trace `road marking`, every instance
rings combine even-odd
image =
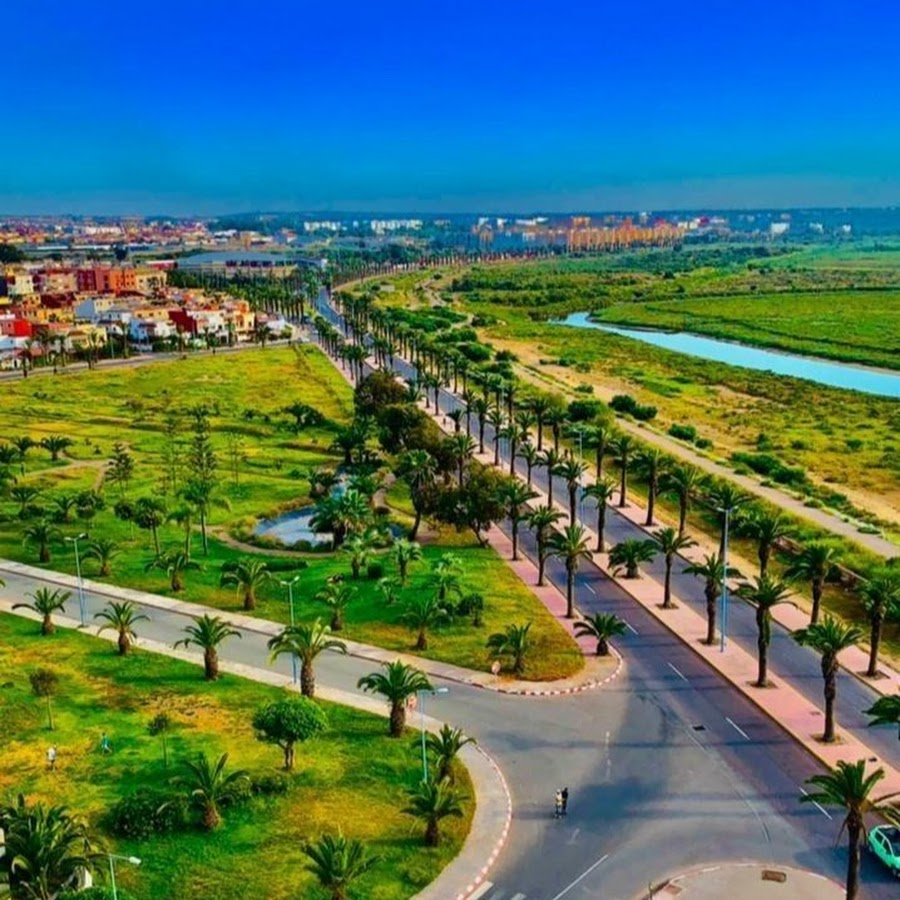
[[[493,887],[493,883],[489,881],[485,881],[472,893],[469,895],[468,900],[477,900],[486,894]]]
[[[638,635],[639,635],[639,632],[627,621],[623,619],[624,620],[622,620],[625,625],[633,634]]]
[[[740,734],[747,740],[750,740],[749,736],[732,720],[728,717],[725,717],[727,722]]]
[[[588,583],[586,583],[585,586],[590,592],[596,596],[596,592],[592,586]]]
[[[570,838],[567,842],[568,844],[572,844],[576,841],[577,837],[580,832],[580,828],[575,828]]]
[[[526,895],[520,892],[521,893],[517,893],[510,899],[513,900],[526,900]]]
[[[834,820],[833,819],[832,815],[817,802],[812,800],[813,805],[824,815],[830,820]],[[800,786],[800,789],[804,796],[809,796],[808,791],[804,787]]]
[[[687,682],[688,680],[681,671],[672,664],[670,662],[666,664],[674,671],[676,675],[684,681]]]
[[[609,854],[605,854],[560,892],[556,896],[551,899],[554,900],[559,900],[564,896],[600,865],[609,858]]]

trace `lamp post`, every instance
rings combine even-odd
[[[294,606],[293,601],[293,586],[299,581],[300,575],[295,575],[292,579],[286,580],[279,580],[279,584],[288,589],[290,620],[290,627],[293,629],[295,625]],[[298,682],[298,660],[296,652],[292,652],[291,656],[292,674],[292,681],[295,686]]]
[[[73,537],[66,537],[65,541],[73,544],[75,557],[77,580],[77,586],[81,626],[86,627],[86,613],[83,582],[80,563],[80,558],[78,546],[78,541],[85,539],[87,536],[86,532]]]
[[[724,652],[726,647],[727,610],[728,590],[727,580],[728,566],[729,534],[730,515],[732,511],[732,507],[719,508],[717,512],[724,513],[723,548],[723,579],[721,603],[721,607],[720,652]]]
[[[449,693],[449,688],[442,687],[431,690],[421,690],[417,691],[417,701],[420,709],[421,723],[421,746],[423,770],[423,782],[428,783],[428,768],[425,735],[425,715],[424,694],[436,695]]]
[[[134,856],[122,856],[114,854],[107,854],[109,862],[111,884],[111,888],[113,900],[118,900],[116,880],[115,877],[115,859],[125,861],[135,866],[141,865],[142,860]]]

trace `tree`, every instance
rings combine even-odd
[[[437,765],[437,782],[447,781],[452,784],[454,782],[453,763],[462,748],[466,745],[477,743],[473,737],[465,737],[460,728],[453,728],[445,723],[437,734],[429,733],[426,737],[426,749],[434,758]]]
[[[576,635],[594,638],[597,642],[596,651],[596,656],[605,656],[609,654],[609,639],[624,634],[626,629],[625,622],[614,614],[601,612],[576,621],[574,627]]]
[[[504,505],[507,516],[511,524],[512,548],[512,557],[514,561],[519,559],[518,552],[518,539],[520,523],[528,517],[527,504],[539,495],[518,479],[509,481],[501,487],[501,501]]]
[[[344,612],[347,606],[356,596],[356,589],[345,584],[341,581],[334,580],[327,583],[315,596],[316,600],[325,604],[331,611],[331,617],[330,626],[331,630],[336,632],[343,629],[344,619]]]
[[[542,454],[530,441],[524,441],[519,448],[518,455],[526,464],[527,479],[526,480],[529,487],[532,485],[532,473],[535,466],[540,465]]]
[[[561,532],[554,532],[548,543],[549,554],[562,560],[566,569],[566,577],[567,618],[574,618],[574,580],[581,559],[591,560],[593,555],[590,549],[585,530],[581,525],[569,525]]]
[[[523,625],[512,624],[507,626],[504,632],[495,633],[489,636],[486,646],[496,658],[508,656],[512,659],[512,670],[515,675],[521,676],[524,672],[525,658],[530,647],[529,633],[531,626],[530,622]]]
[[[824,621],[793,632],[794,639],[802,646],[809,646],[821,655],[821,669],[824,682],[825,716],[824,732],[822,739],[826,743],[835,741],[834,703],[836,696],[836,681],[838,669],[838,659],[840,652],[852,646],[862,638],[862,632],[856,627],[841,624],[830,615],[826,615]]]
[[[220,824],[222,819],[219,809],[220,805],[235,798],[248,778],[247,770],[236,770],[226,773],[228,754],[223,753],[215,763],[204,753],[200,753],[196,761],[184,760],[185,773],[174,780],[175,784],[184,788],[190,801],[200,812],[202,826],[207,830],[215,830]]]
[[[100,566],[98,574],[101,577],[108,577],[111,573],[111,560],[118,556],[121,551],[119,546],[115,541],[105,538],[100,538],[90,541],[83,554],[85,559],[94,559],[99,562]]]
[[[672,568],[675,558],[685,550],[696,545],[695,541],[686,535],[678,534],[674,528],[668,527],[654,533],[660,551],[663,553],[665,561],[664,594],[663,608],[672,609],[671,594],[671,582]]]
[[[548,489],[548,505],[553,506],[553,480],[555,475],[562,460],[562,458],[556,449],[551,447],[544,451],[541,457],[541,464],[545,469],[547,475]]]
[[[168,768],[169,761],[168,757],[167,734],[171,728],[172,722],[171,718],[165,713],[158,713],[148,724],[148,733],[152,736],[160,736],[162,742],[164,767]]]
[[[30,594],[25,595],[32,598],[32,603],[14,603],[12,609],[22,608],[28,609],[42,617],[41,634],[47,636],[55,633],[55,626],[52,620],[52,614],[58,611],[65,612],[65,603],[71,598],[71,592],[60,589],[50,589],[42,586]]]
[[[367,565],[372,557],[375,543],[374,536],[368,532],[351,536],[340,549],[350,557],[352,578],[355,580],[359,578],[361,568]]]
[[[618,435],[618,431],[612,424],[601,422],[592,427],[589,436],[590,444],[594,447],[595,455],[596,477],[599,482],[603,479],[603,462],[611,443]]]
[[[814,541],[806,545],[793,560],[784,573],[787,579],[802,579],[810,581],[812,596],[812,606],[810,624],[814,624],[818,622],[822,597],[825,583],[838,559],[838,554],[835,548],[823,542]]]
[[[659,492],[660,480],[666,476],[668,472],[669,457],[658,448],[654,447],[648,447],[641,450],[635,460],[642,475],[648,486],[648,501],[645,525],[650,526],[654,523],[655,501]]]
[[[118,486],[121,498],[125,496],[128,485],[134,474],[134,460],[124,443],[116,442],[113,449],[113,458],[107,467],[106,475],[107,479]]]
[[[752,582],[743,582],[737,589],[738,595],[756,607],[758,658],[758,678],[755,686],[762,688],[768,686],[767,670],[768,650],[771,638],[771,613],[775,606],[788,601],[789,587],[784,583],[767,575],[758,577]]]
[[[151,532],[155,554],[158,558],[160,551],[158,529],[167,519],[167,511],[165,503],[162,499],[154,497],[141,497],[135,503],[133,520],[138,527]]]
[[[741,524],[741,531],[757,541],[757,551],[760,567],[760,575],[766,575],[772,550],[779,540],[790,535],[793,530],[788,521],[778,512],[764,508],[755,511],[744,518]]]
[[[40,446],[51,454],[51,461],[57,462],[61,453],[65,452],[74,443],[72,439],[68,437],[59,435],[50,435],[41,440]]]
[[[85,522],[85,531],[89,537],[93,520],[98,512],[104,509],[106,505],[104,498],[97,490],[89,489],[79,492],[76,498],[76,512],[79,519]]]
[[[659,549],[659,545],[656,541],[650,540],[627,539],[613,546],[609,555],[609,562],[614,575],[619,575],[624,568],[624,579],[634,579],[640,577],[639,564],[652,561]]]
[[[118,636],[117,640],[118,652],[120,656],[126,655],[137,636],[134,630],[135,623],[141,620],[150,620],[147,615],[137,613],[135,605],[129,601],[110,601],[104,609],[94,615],[95,619],[103,620],[105,624],[98,629],[98,634],[107,629],[114,629]]]
[[[708,554],[701,563],[692,563],[683,569],[684,574],[691,574],[704,579],[704,594],[706,602],[707,630],[706,644],[711,645],[715,642],[716,618],[716,608],[718,599],[721,595],[726,575],[725,567],[721,558],[714,554]],[[737,570],[729,566],[727,576],[731,577],[737,574]]]
[[[63,493],[50,498],[50,502],[53,509],[52,515],[55,522],[59,524],[69,524],[72,512],[77,508],[77,498],[75,494],[71,493]]]
[[[44,519],[26,526],[23,531],[24,539],[23,543],[27,545],[37,545],[39,553],[39,561],[45,564],[51,562],[51,545],[61,540],[62,534],[59,528]]]
[[[312,698],[315,694],[315,679],[314,662],[317,656],[324,651],[329,650],[346,653],[347,649],[343,642],[330,636],[332,632],[330,627],[317,618],[312,624],[299,624],[286,627],[277,635],[269,640],[270,660],[274,661],[278,656],[286,654],[297,657],[300,662],[300,676],[301,692],[305,697]]]
[[[218,680],[219,672],[218,647],[228,638],[233,636],[241,638],[241,633],[219,617],[205,614],[183,629],[187,636],[176,642],[173,647],[183,646],[186,648],[193,645],[201,649],[204,655],[204,669],[206,681]]]
[[[409,484],[411,498],[415,513],[414,523],[409,535],[409,541],[415,541],[421,523],[421,519],[426,507],[426,500],[428,492],[434,483],[436,468],[435,460],[428,451],[420,449],[407,451],[402,458],[400,469],[400,474]]]
[[[817,790],[806,792],[799,798],[801,803],[815,803],[821,806],[840,808],[846,812],[841,827],[841,833],[846,828],[848,835],[849,853],[846,883],[846,900],[856,900],[859,893],[860,845],[865,829],[865,815],[892,814],[891,802],[899,795],[891,794],[875,798],[871,796],[874,786],[885,777],[884,769],[878,768],[867,774],[865,760],[850,763],[842,760],[838,762],[834,770],[828,773],[815,775],[805,781],[807,785],[814,786]]]
[[[615,488],[613,482],[607,478],[586,486],[583,492],[586,497],[593,498],[597,505],[597,541],[596,552],[603,552],[605,548],[605,529],[607,504],[611,502]]]
[[[686,527],[687,516],[690,510],[692,500],[698,495],[702,482],[702,473],[694,466],[684,463],[674,466],[670,471],[666,472],[661,481],[662,492],[677,499],[679,507],[679,520],[678,533],[683,534]]]
[[[433,691],[431,683],[423,672],[398,660],[396,661],[383,663],[384,672],[375,672],[359,679],[357,686],[367,692],[371,691],[384,697],[390,705],[390,713],[389,732],[392,737],[401,737],[405,727],[407,701],[419,691]]]
[[[29,507],[37,498],[41,494],[38,489],[29,485],[15,485],[8,492],[11,499],[20,505],[18,515],[20,519],[25,519],[29,514]]]
[[[347,900],[347,888],[381,861],[379,857],[368,855],[362,842],[356,839],[348,839],[338,832],[338,836],[322,835],[316,843],[304,845],[303,851],[310,861],[305,868],[313,873],[322,888],[329,892],[331,900]]]
[[[892,725],[900,728],[900,695],[881,696],[869,709],[865,710],[865,715],[871,716],[872,720],[869,724],[870,727],[880,725]],[[900,731],[897,736],[900,737]]]
[[[409,563],[422,559],[422,551],[421,547],[418,543],[401,538],[396,541],[393,546],[393,555],[398,567],[401,586],[405,586],[407,580]]]
[[[419,651],[424,651],[428,649],[428,630],[447,621],[449,617],[449,613],[438,593],[433,594],[425,593],[417,593],[409,601],[403,615],[403,619],[417,634],[415,649]]]
[[[569,519],[570,525],[576,524],[576,513],[578,497],[578,490],[583,476],[587,469],[586,465],[567,453],[556,468],[556,473],[566,482],[569,500]]]
[[[749,502],[751,498],[730,481],[714,481],[707,490],[706,500],[718,515],[720,527],[719,557],[725,558],[725,529],[726,519],[739,507]]]
[[[268,582],[272,577],[267,564],[257,560],[248,559],[241,561],[230,561],[223,564],[220,579],[220,586],[234,586],[241,595],[244,610],[249,611],[256,609],[256,592],[258,588]]]
[[[549,544],[554,525],[563,518],[563,513],[548,506],[540,506],[533,510],[528,517],[528,524],[534,532],[537,546],[538,568],[538,575],[537,586],[545,586],[545,574],[546,560],[549,554]]]
[[[203,551],[205,556],[209,553],[207,527],[209,518],[212,508],[230,509],[231,505],[227,498],[215,496],[219,486],[216,481],[209,479],[190,478],[182,492],[183,498],[193,509],[199,517]]]
[[[47,709],[49,730],[54,730],[54,724],[52,704],[52,699],[58,688],[59,679],[56,672],[47,668],[39,668],[29,673],[29,680],[33,695],[45,699]]]
[[[900,611],[900,569],[884,567],[874,573],[870,579],[862,585],[861,599],[870,623],[870,644],[869,659],[866,676],[874,678],[878,673],[878,656],[885,619],[897,616]]]
[[[401,586],[401,582],[399,578],[392,576],[386,576],[379,579],[377,583],[377,587],[386,606],[392,606],[397,600]]]
[[[184,573],[189,570],[197,570],[201,568],[197,563],[189,559],[184,551],[179,550],[166,552],[148,562],[145,566],[145,571],[150,571],[154,569],[165,571],[170,581],[170,589],[176,593],[184,589]]]
[[[419,784],[408,791],[409,803],[404,812],[425,822],[425,846],[434,847],[440,845],[440,822],[447,817],[461,818],[463,814],[462,802],[464,798],[448,782],[431,780]]]
[[[277,745],[283,751],[285,771],[292,771],[294,767],[295,753],[295,745],[299,742],[304,742],[325,730],[327,726],[327,719],[323,710],[314,700],[304,696],[271,703],[257,710],[253,715],[252,724],[259,740]]]
[[[627,475],[636,446],[634,439],[626,434],[621,434],[612,441],[610,446],[613,452],[615,461],[620,469],[620,494],[618,506],[623,509],[627,504]]]

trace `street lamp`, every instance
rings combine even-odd
[[[728,571],[729,529],[730,517],[733,507],[726,507],[724,508],[717,508],[717,512],[724,513],[723,546],[723,556],[722,560],[723,568],[723,580],[721,602],[720,652],[724,652],[726,644],[727,611],[728,589],[727,581]]]
[[[80,557],[78,547],[78,541],[86,539],[87,535],[85,532],[74,537],[66,537],[65,541],[73,544],[75,557],[77,580],[77,586],[81,626],[86,627],[86,613],[83,582],[80,563]]]
[[[115,877],[115,859],[125,861],[135,866],[141,865],[142,860],[134,856],[123,856],[112,854],[107,854],[109,861],[111,884],[111,888],[113,900],[118,900],[116,880]]]
[[[421,744],[423,771],[423,782],[428,783],[428,768],[425,737],[425,717],[424,694],[430,694],[433,696],[449,693],[449,688],[443,687],[425,690],[420,690],[416,692],[417,700],[420,710],[421,720]]]
[[[279,580],[278,583],[282,586],[288,588],[290,619],[290,626],[293,630],[295,623],[293,597],[293,587],[300,579],[300,575],[295,575],[292,579],[286,580]],[[292,682],[296,685],[298,681],[298,660],[296,651],[291,653],[292,675]]]

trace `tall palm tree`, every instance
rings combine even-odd
[[[755,686],[762,688],[768,686],[767,668],[768,660],[768,650],[771,638],[771,614],[776,605],[787,602],[790,592],[788,585],[778,580],[766,575],[755,578],[753,582],[745,582],[738,586],[737,591],[738,595],[754,606],[756,611],[758,658],[758,676]]]
[[[184,589],[185,584],[184,579],[185,572],[189,570],[199,570],[201,566],[189,558],[183,550],[166,552],[148,562],[145,566],[145,571],[150,571],[154,569],[165,571],[170,581],[170,589],[176,593]]]
[[[609,561],[614,575],[619,575],[624,568],[624,578],[629,579],[640,578],[639,567],[641,563],[652,561],[659,549],[658,542],[650,540],[626,539],[612,547],[609,556]]]
[[[218,486],[216,482],[208,479],[192,479],[188,483],[182,493],[185,500],[193,509],[199,518],[203,551],[205,556],[209,553],[207,526],[212,509],[217,507],[221,509],[230,510],[231,506],[229,499],[217,495]]]
[[[267,564],[257,560],[247,559],[247,560],[227,562],[223,565],[220,578],[220,586],[234,586],[241,595],[244,610],[249,611],[256,609],[256,592],[258,588],[268,582],[272,577]]]
[[[454,782],[453,763],[462,748],[467,745],[476,743],[474,738],[465,736],[460,728],[453,728],[445,723],[437,734],[429,733],[426,737],[426,750],[433,755],[437,764],[437,781],[443,781]]]
[[[598,481],[603,479],[603,462],[612,442],[618,435],[618,431],[612,423],[600,422],[595,425],[591,428],[589,441],[595,452],[596,477]]]
[[[605,656],[609,654],[609,639],[624,634],[627,626],[623,620],[613,614],[600,612],[576,621],[574,625],[576,635],[590,637],[596,639],[596,656]]]
[[[545,394],[537,394],[529,400],[528,407],[535,417],[537,428],[537,451],[543,450],[543,436],[544,418],[550,406],[550,398]]]
[[[100,619],[105,622],[98,630],[98,634],[107,629],[114,629],[118,635],[118,652],[120,656],[126,655],[137,636],[134,630],[135,623],[141,620],[150,620],[147,615],[137,613],[135,605],[129,601],[110,601],[104,609],[94,615],[94,619]]]
[[[727,571],[721,558],[715,554],[707,554],[701,563],[692,563],[683,569],[684,574],[691,574],[704,579],[704,594],[706,602],[707,630],[706,644],[712,645],[715,641],[717,602],[722,593],[724,583],[726,576],[731,577],[737,574],[737,570],[729,566]]]
[[[559,446],[560,438],[563,427],[568,421],[568,415],[566,409],[555,395],[551,401],[551,405],[544,417],[544,423],[550,426],[552,431],[554,444],[554,450],[559,451]]]
[[[548,490],[548,505],[553,506],[553,480],[559,466],[562,461],[562,457],[555,448],[551,447],[544,451],[541,457],[541,464],[545,469],[547,474]]]
[[[495,657],[508,656],[512,659],[512,670],[514,674],[521,676],[524,672],[525,658],[530,647],[529,633],[531,626],[530,622],[523,625],[509,624],[503,632],[495,633],[489,636],[486,645]]]
[[[58,527],[45,520],[41,520],[25,527],[23,531],[24,538],[23,543],[27,545],[37,545],[39,554],[39,561],[44,564],[51,562],[51,545],[62,540],[62,533]]]
[[[584,528],[579,525],[569,525],[561,532],[554,532],[548,543],[550,555],[560,558],[564,563],[566,570],[566,577],[567,618],[574,618],[574,581],[580,561],[592,559],[593,555]]]
[[[777,511],[765,508],[754,511],[743,520],[740,530],[757,541],[757,552],[760,568],[760,575],[766,575],[772,551],[778,541],[792,534],[793,529],[788,520]]]
[[[587,469],[586,465],[568,453],[562,460],[555,472],[566,482],[569,500],[569,521],[571,526],[576,523],[576,513],[579,487],[583,476]]]
[[[834,704],[836,696],[836,683],[838,668],[838,659],[840,652],[856,644],[862,637],[862,632],[854,626],[842,624],[827,614],[824,621],[793,632],[794,639],[802,646],[809,646],[821,655],[821,669],[824,682],[825,716],[824,730],[822,741],[833,742],[835,737]]]
[[[659,489],[661,479],[667,475],[670,459],[663,451],[656,447],[648,447],[643,449],[637,454],[635,461],[641,474],[648,486],[648,496],[647,513],[645,525],[650,526],[654,524],[655,502]]]
[[[706,499],[710,506],[716,511],[720,524],[719,556],[725,558],[725,527],[726,519],[740,507],[750,501],[750,497],[730,481],[717,480],[710,483],[706,492]]]
[[[390,705],[389,732],[392,737],[401,737],[406,723],[406,709],[409,698],[421,691],[433,691],[432,684],[421,670],[398,661],[382,663],[384,671],[372,673],[359,679],[357,686],[367,692],[371,691],[384,697]]]
[[[865,710],[865,714],[871,717],[870,727],[880,725],[892,725],[900,729],[900,694],[880,697],[869,709]],[[900,737],[900,730],[897,735]]]
[[[52,614],[58,611],[65,613],[65,603],[71,598],[71,592],[60,589],[51,590],[44,586],[25,596],[31,597],[32,603],[14,603],[12,609],[24,608],[32,611],[42,617],[41,634],[45,636],[53,634],[55,630],[55,626],[52,620]]]
[[[679,523],[678,530],[679,534],[683,534],[686,527],[687,516],[690,510],[692,500],[696,497],[700,490],[704,476],[699,469],[689,464],[681,463],[669,470],[661,480],[662,492],[676,498],[679,506]]]
[[[500,497],[511,524],[512,552],[512,560],[518,560],[518,539],[520,523],[530,516],[526,505],[539,494],[517,479],[505,482],[500,493]]]
[[[467,435],[459,433],[448,439],[448,447],[450,454],[456,465],[457,469],[457,474],[458,486],[462,487],[464,478],[465,466],[467,462],[471,459],[474,453],[475,447],[474,441]]]
[[[526,464],[526,481],[529,487],[532,485],[532,476],[534,467],[540,464],[542,457],[542,453],[529,441],[523,441],[519,448],[518,455]]]
[[[329,581],[315,596],[316,600],[326,605],[331,611],[330,627],[333,632],[342,631],[344,622],[344,612],[347,606],[356,596],[356,589],[339,581]]]
[[[407,580],[409,563],[422,559],[422,549],[421,544],[402,538],[395,541],[393,548],[393,554],[395,562],[397,563],[401,586],[405,586]]]
[[[472,403],[472,410],[476,415],[478,427],[478,436],[479,454],[485,453],[484,440],[484,436],[487,419],[491,406],[488,400],[482,397],[476,397]]]
[[[403,615],[403,619],[417,634],[415,649],[419,651],[424,651],[428,649],[428,630],[449,620],[450,614],[437,593],[416,593],[409,601]]]
[[[98,575],[101,577],[108,577],[111,573],[111,561],[120,554],[121,549],[115,541],[107,538],[95,538],[89,543],[84,552],[84,558],[95,559],[100,565]]]
[[[409,485],[411,497],[415,513],[414,523],[409,535],[409,541],[415,541],[425,507],[427,492],[434,483],[436,468],[436,462],[429,452],[423,449],[406,451],[401,461],[400,473]]]
[[[203,650],[205,678],[211,681],[218,679],[219,673],[218,647],[228,638],[234,636],[241,638],[241,633],[219,617],[205,614],[183,629],[187,636],[176,642],[174,647],[194,645]]]
[[[878,656],[885,619],[896,617],[900,610],[900,569],[884,567],[874,573],[870,579],[863,584],[860,594],[863,605],[869,620],[870,628],[870,646],[869,659],[866,675],[873,678],[878,675]]]
[[[614,483],[609,479],[601,479],[586,487],[583,492],[585,496],[593,498],[597,505],[597,523],[596,527],[597,537],[596,552],[603,552],[605,548],[605,531],[607,504],[611,502],[615,489]]]
[[[213,830],[218,827],[222,820],[219,810],[220,805],[234,798],[241,786],[249,777],[246,770],[236,770],[226,773],[228,754],[224,753],[214,762],[204,753],[200,753],[196,761],[184,760],[186,772],[172,781],[185,789],[193,805],[197,807],[200,813],[202,826],[207,830]]]
[[[696,545],[695,541],[686,535],[680,534],[673,528],[668,527],[658,531],[654,535],[665,560],[664,595],[663,608],[668,609],[672,608],[671,597],[671,582],[672,568],[675,558],[685,550]]]
[[[620,470],[620,488],[619,507],[624,508],[627,504],[627,476],[629,468],[632,462],[632,458],[637,446],[633,438],[626,434],[621,434],[611,442],[611,448],[613,452],[615,461]]]
[[[503,412],[498,406],[492,406],[488,412],[487,421],[491,426],[493,438],[492,439],[494,455],[493,460],[493,466],[500,466],[500,460],[499,451],[501,434],[505,420]]]
[[[899,795],[893,794],[876,797],[871,796],[874,788],[885,776],[884,770],[879,768],[867,774],[865,760],[850,763],[842,760],[838,762],[834,770],[825,774],[817,774],[806,780],[806,784],[815,787],[814,791],[805,792],[799,799],[802,803],[815,803],[825,807],[839,808],[846,812],[841,827],[841,833],[845,828],[848,834],[849,854],[846,881],[846,900],[857,900],[859,889],[860,845],[865,831],[865,815],[890,814],[894,808],[891,802]]]
[[[563,514],[559,511],[548,506],[540,506],[533,510],[528,517],[528,525],[534,532],[537,546],[538,568],[538,575],[537,586],[544,586],[546,561],[549,554],[549,543],[553,530],[554,525],[563,518]]]
[[[316,878],[320,886],[330,893],[331,900],[347,900],[349,886],[380,862],[380,857],[369,855],[363,843],[357,839],[347,839],[339,832],[336,836],[322,835],[316,843],[305,844],[303,851],[310,861],[306,867]]]
[[[315,697],[315,680],[314,661],[319,654],[327,650],[331,650],[341,653],[347,653],[346,645],[341,641],[331,637],[332,629],[318,618],[311,624],[299,624],[286,627],[277,635],[269,640],[267,645],[270,652],[270,660],[274,661],[278,656],[286,654],[297,657],[300,662],[300,678],[301,692],[305,697]]]
[[[403,811],[426,822],[425,845],[429,847],[437,847],[440,843],[440,822],[447,817],[461,818],[463,814],[462,802],[464,798],[448,782],[430,780],[408,790],[409,804]]]
[[[816,541],[805,545],[785,571],[785,578],[790,579],[802,579],[810,581],[812,596],[812,607],[810,619],[810,625],[818,622],[822,597],[826,580],[838,560],[838,553],[836,548],[823,542]]]

